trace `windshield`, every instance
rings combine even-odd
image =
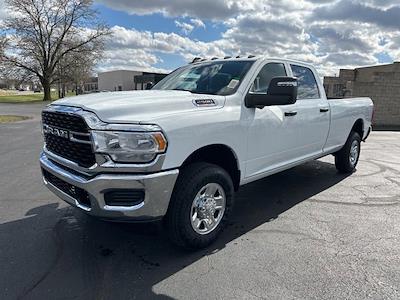
[[[232,94],[236,91],[244,77],[253,63],[253,61],[213,61],[200,64],[187,66],[179,69],[173,72],[153,87],[153,89],[160,90],[182,90],[194,93],[222,95],[228,95]]]

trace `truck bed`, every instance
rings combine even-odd
[[[364,124],[364,138],[372,122],[371,118],[373,109],[373,103],[371,99],[366,97],[360,97],[357,98],[329,99],[330,110],[331,112],[331,121],[329,133],[325,149],[327,151],[342,146],[347,137],[349,130],[354,124],[357,119],[364,120],[363,122],[368,124]]]

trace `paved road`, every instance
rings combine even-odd
[[[184,252],[171,246],[158,226],[106,223],[87,216],[60,201],[42,186],[37,158],[42,144],[38,118],[20,123],[0,125],[0,299],[142,299],[146,298],[173,299],[363,299],[400,299],[400,133],[382,132],[374,133],[363,147],[362,157],[357,172],[348,177],[337,174],[331,157],[304,165],[246,186],[236,195],[237,203],[233,220],[217,242],[208,249],[195,253]],[[40,104],[30,105],[0,105],[0,113],[18,113],[39,116]]]

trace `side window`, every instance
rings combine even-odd
[[[298,78],[298,99],[316,99],[320,98],[320,95],[317,83],[314,75],[312,71],[308,68],[300,66],[292,65],[291,65],[293,76]]]
[[[261,70],[254,81],[252,88],[251,87],[250,92],[257,93],[267,93],[268,88],[272,78],[277,77],[287,76],[287,75],[284,64],[280,63],[267,63]]]

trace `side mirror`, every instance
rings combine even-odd
[[[258,108],[262,108],[266,106],[279,105],[289,105],[295,103],[297,99],[297,95],[298,83],[297,78],[287,77],[276,77],[271,80],[267,93],[265,94],[249,92],[245,99],[245,103],[246,107],[251,108],[257,107]]]
[[[147,82],[149,83],[146,83],[145,89],[147,90],[151,90],[153,88],[154,84],[151,82]]]

